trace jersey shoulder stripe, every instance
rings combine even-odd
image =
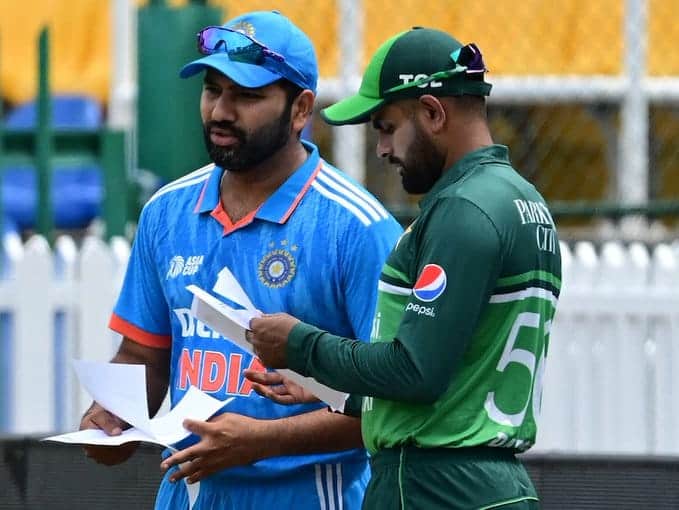
[[[489,301],[491,303],[504,303],[520,301],[530,298],[535,298],[548,300],[555,309],[558,300],[558,296],[548,289],[537,287],[530,287],[517,291],[502,293],[497,293],[492,295]]]
[[[382,204],[370,193],[356,184],[340,171],[330,165],[324,164],[322,169],[323,180],[336,189],[344,191],[349,196],[353,196],[357,202],[363,206],[372,216],[378,219],[375,214],[383,219],[387,219],[389,214]]]
[[[553,295],[556,300],[560,294],[561,282],[560,278],[548,271],[542,270],[533,270],[520,274],[499,278],[492,295],[517,296],[519,292],[532,289],[533,296],[528,297],[537,297],[537,289],[543,289]]]
[[[320,171],[317,177],[317,179],[324,187],[341,196],[345,199],[349,201],[357,207],[363,212],[371,217],[373,221],[379,221],[381,216],[366,202],[361,197],[339,183],[330,178],[326,172]]]
[[[382,280],[378,281],[378,290],[385,293],[406,296],[412,295],[412,289],[405,287],[403,287],[388,283]]]
[[[161,196],[171,192],[204,182],[210,177],[211,173],[215,166],[214,164],[210,164],[180,178],[162,187],[148,200],[147,205],[154,201]]]
[[[550,272],[542,270],[533,270],[521,274],[499,278],[497,282],[497,287],[509,287],[521,285],[527,286],[532,281],[540,281],[551,285],[557,289],[561,289],[561,282],[560,278]]]
[[[392,281],[392,283],[396,283],[405,286],[412,286],[412,283],[408,277],[405,273],[392,267],[389,264],[385,263],[382,268],[381,274],[380,278],[386,281]]]
[[[320,184],[318,179],[315,179],[312,186],[315,190],[328,199],[337,203],[349,211],[355,216],[356,216],[363,225],[367,227],[372,223],[371,219],[358,207],[344,197],[336,193],[334,193]]]

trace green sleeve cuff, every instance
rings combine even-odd
[[[287,342],[286,353],[288,364],[288,368],[307,377],[308,375],[306,370],[308,362],[308,345],[306,341],[309,336],[320,333],[322,331],[309,324],[302,322],[298,322],[292,329],[288,336]]]

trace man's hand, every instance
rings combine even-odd
[[[183,424],[186,429],[202,438],[199,442],[170,456],[161,463],[161,469],[163,473],[173,466],[181,464],[178,470],[170,476],[170,481],[175,482],[186,477],[188,483],[195,483],[220,470],[236,466],[247,465],[272,455],[266,448],[272,446],[273,439],[265,435],[265,421],[255,419],[232,413],[224,413],[207,421],[185,420]]]
[[[287,405],[304,403],[319,402],[318,398],[303,388],[276,372],[263,372],[251,369],[246,369],[243,373],[245,377],[253,383],[252,388],[259,394],[277,403]]]
[[[87,429],[99,429],[104,431],[107,435],[112,436],[120,435],[124,429],[130,428],[130,425],[106,410],[95,402],[85,413],[80,424],[80,430]],[[95,446],[89,445],[84,447],[87,457],[90,457],[98,463],[108,465],[114,465],[119,464],[127,460],[134,452],[140,443],[132,442],[117,446]]]
[[[251,331],[246,334],[246,338],[252,344],[256,354],[265,366],[272,368],[287,368],[287,360],[286,351],[288,335],[292,329],[299,321],[299,320],[287,314],[281,313],[276,314],[265,315],[260,318],[253,318],[250,322],[250,327]]]

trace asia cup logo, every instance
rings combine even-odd
[[[444,291],[446,287],[447,281],[446,273],[442,267],[436,264],[426,264],[422,270],[413,289],[413,294],[420,300],[424,302],[431,302],[438,298]]]
[[[166,279],[175,278],[181,274],[184,268],[184,258],[178,255],[171,258],[169,269],[166,275]]]

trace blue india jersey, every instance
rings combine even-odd
[[[241,372],[246,368],[264,370],[259,360],[224,339],[190,314],[192,296],[185,286],[194,284],[210,292],[219,288],[223,268],[229,268],[257,308],[266,313],[284,312],[338,335],[369,341],[379,273],[402,229],[375,198],[353,180],[320,158],[317,147],[305,142],[309,158],[258,209],[234,224],[222,208],[219,196],[222,169],[211,164],[162,187],[144,206],[122,289],[110,321],[110,328],[144,345],[171,349],[170,395],[174,407],[192,384],[219,399],[236,398],[223,410],[263,419],[285,417],[320,408],[321,404],[282,406],[256,394]],[[249,466],[225,470],[214,476],[255,477],[278,476],[313,464],[365,460],[363,449],[327,454],[269,458]]]

